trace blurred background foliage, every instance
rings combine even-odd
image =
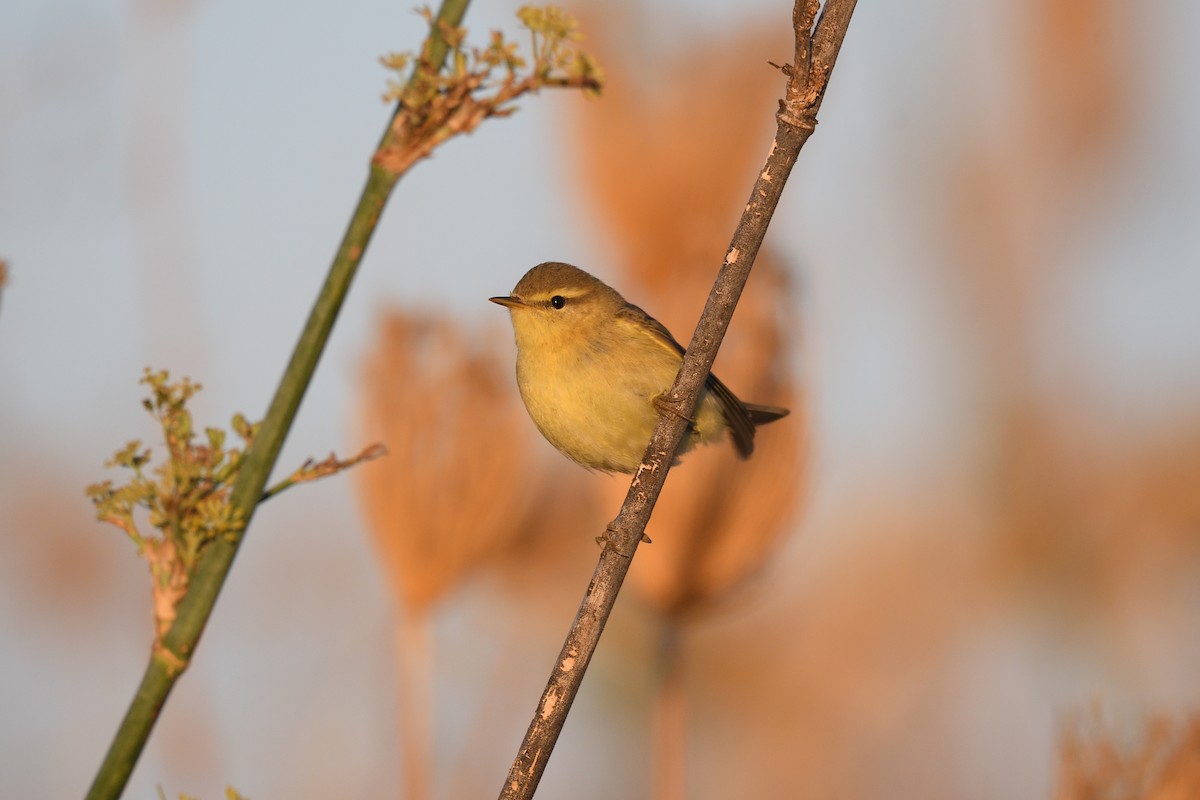
[[[1195,797],[1200,591],[1200,244],[1194,223],[1200,204],[1200,102],[1190,87],[1199,11],[1180,2],[1130,10],[1109,0],[859,7],[815,135],[803,155],[716,367],[741,397],[793,407],[792,417],[763,431],[750,463],[719,447],[690,455],[672,475],[541,791],[548,797]],[[573,6],[609,79],[600,101],[548,93],[439,153],[400,184],[282,459],[384,441],[391,455],[268,504],[257,519],[191,670],[172,697],[127,795],[152,797],[156,786],[215,798],[229,782],[250,796],[466,797],[496,792],[596,559],[595,537],[615,512],[628,481],[580,471],[542,442],[518,403],[507,320],[487,302],[542,259],[572,260],[604,278],[686,340],[769,138],[780,76],[765,63],[790,56],[788,6],[597,3]],[[97,525],[82,491],[120,440],[153,437],[136,404],[143,365],[162,365],[203,382],[198,419],[264,407],[365,173],[366,160],[387,117],[377,56],[419,42],[423,21],[405,8],[363,0],[331,9],[207,2],[19,2],[0,38],[0,254],[10,264],[0,315],[0,626],[4,644],[0,770],[15,796],[71,796],[89,781],[141,671],[153,633],[148,578],[119,536]],[[470,10],[467,27],[513,29],[511,4]]]

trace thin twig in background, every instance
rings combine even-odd
[[[502,799],[532,798],[536,790],[644,531],[704,382],[710,370],[787,179],[804,143],[815,129],[817,113],[855,6],[855,0],[828,0],[814,27],[818,0],[797,0],[793,19],[796,31],[796,63],[783,68],[788,80],[785,99],[781,101],[775,141],[756,182],[683,361],[675,386],[665,399],[676,413],[662,415],[620,512],[608,528],[605,548],[500,795]]]

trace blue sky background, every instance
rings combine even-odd
[[[0,27],[0,256],[10,262],[10,282],[0,299],[0,582],[0,777],[12,797],[77,796],[87,784],[140,675],[150,630],[145,572],[118,535],[98,527],[81,492],[120,443],[154,435],[139,406],[141,369],[150,364],[205,383],[194,412],[203,424],[224,424],[235,410],[262,415],[363,183],[367,159],[387,119],[379,54],[416,46],[423,23],[406,5],[358,0],[332,5],[213,0],[168,8],[142,3],[15,0]],[[970,328],[940,289],[933,175],[966,135],[1002,138],[1021,105],[1005,77],[1022,62],[1005,48],[1020,20],[1007,20],[1004,3],[860,4],[820,119],[773,224],[771,242],[802,268],[806,338],[803,366],[814,409],[814,504],[803,541],[785,556],[806,564],[832,546],[819,521],[868,491],[876,497],[930,496],[971,437],[977,397],[988,389]],[[395,794],[391,681],[389,608],[347,482],[337,477],[269,505],[257,519],[193,667],[172,698],[127,796],[152,797],[155,786],[216,798],[227,782],[256,797]],[[1132,441],[1172,436],[1195,423],[1200,381],[1200,106],[1194,86],[1200,6],[1179,1],[1138,8],[1123,39],[1139,54],[1132,96],[1112,96],[1111,113],[1137,120],[1127,148],[1100,173],[1053,247],[1063,269],[1044,277],[1033,321],[1039,386],[1054,397],[1065,371],[1091,391],[1083,422]],[[603,275],[610,250],[579,195],[561,138],[572,97],[548,91],[523,102],[519,113],[450,144],[405,177],[391,201],[279,463],[353,449],[353,389],[376,311],[388,303],[435,306],[482,330],[505,322],[484,298],[507,291],[530,265],[548,259],[572,261]],[[635,12],[667,51],[737,26],[747,14],[789,17],[779,3],[664,3]],[[548,792],[589,774],[611,789],[595,748],[640,762],[640,746],[602,726],[573,721]],[[456,734],[488,687],[463,688],[447,676],[440,733],[445,769],[464,761]],[[438,636],[520,624],[489,613],[475,588],[440,617]],[[1184,678],[1200,659],[1191,641],[1191,659],[1155,672],[1166,704],[1197,701]],[[513,29],[513,3],[475,3],[467,16],[471,30]],[[996,782],[994,797],[1034,796],[1050,768],[1044,762],[1023,785]],[[532,708],[544,669],[512,691],[517,710]],[[497,737],[499,751],[514,750],[525,723],[522,710]],[[481,785],[498,787],[507,761],[478,763]],[[309,585],[316,564],[335,597]],[[28,526],[30,509],[63,536]],[[602,693],[575,710],[604,714]],[[571,563],[582,589],[591,563]],[[559,632],[533,646],[555,653]],[[574,600],[561,609],[564,631]]]

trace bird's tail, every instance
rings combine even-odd
[[[788,408],[738,402],[738,412],[735,416],[736,422],[730,420],[735,447],[740,457],[744,459],[750,456],[754,448],[754,433],[757,427],[774,421],[788,415]]]
[[[757,427],[777,420],[788,415],[790,410],[779,407],[745,403],[743,404],[752,423]]]

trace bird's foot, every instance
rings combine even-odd
[[[695,419],[683,413],[677,405],[668,400],[665,396],[660,394],[656,396],[652,399],[652,404],[659,412],[671,415],[684,420],[690,429],[695,427]]]

